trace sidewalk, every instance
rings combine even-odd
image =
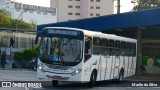
[[[129,81],[127,80],[132,81],[160,81],[160,74],[143,74],[145,75],[137,76],[136,75],[125,78],[124,80]]]

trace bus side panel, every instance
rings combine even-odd
[[[136,63],[137,57],[133,57],[133,64],[132,68],[133,72],[132,75],[135,75],[136,69]]]
[[[99,79],[104,80],[105,80],[106,72],[106,64],[107,60],[106,56],[102,55],[101,58],[101,78]]]
[[[124,68],[124,56],[120,56],[120,62],[119,73],[121,69]]]
[[[102,63],[102,56],[98,55],[93,55],[93,60],[97,60],[96,61],[97,64],[96,64],[96,68],[94,67],[95,65],[93,63],[95,63],[95,61],[93,62],[92,60],[92,65],[91,64],[92,67],[91,74],[94,68],[95,69],[97,70],[97,80],[95,81],[100,81],[101,80],[101,76],[102,68],[101,69]]]
[[[120,56],[115,56],[114,69],[114,74],[113,78],[116,79],[119,74],[120,61]]]
[[[94,69],[96,69],[98,73],[98,67],[99,63],[100,56],[98,55],[92,55],[92,57],[90,59],[83,63],[82,68],[83,66],[82,71],[82,81],[84,81],[89,82],[90,80],[91,74]],[[98,74],[97,75],[97,81],[99,79],[98,76]]]
[[[109,80],[111,77],[111,73],[112,61],[112,56],[106,56],[107,58],[106,65],[107,63],[106,69],[105,80]]]
[[[110,79],[113,79],[114,77],[114,70],[115,60],[115,56],[110,56],[112,57],[111,60],[112,61],[111,66],[111,74]]]
[[[128,63],[129,59],[128,61],[128,56],[124,56],[124,77],[127,77],[128,75]]]
[[[132,67],[132,58],[133,60],[132,56],[129,56],[129,63],[128,72],[128,76],[131,76],[132,70],[131,65]]]

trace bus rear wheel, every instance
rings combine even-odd
[[[89,87],[93,87],[95,85],[96,79],[96,75],[95,71],[93,71],[90,78]]]
[[[54,86],[58,86],[58,80],[52,80],[52,85]]]

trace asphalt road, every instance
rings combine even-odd
[[[60,85],[57,87],[52,87],[52,85],[51,81],[44,82],[44,81],[37,79],[36,73],[35,71],[21,70],[0,70],[0,81],[31,81],[31,82],[33,81],[37,81],[42,83],[42,87],[40,88],[7,88],[1,87],[0,90],[85,90],[83,89],[88,90],[136,90],[134,89],[139,90],[160,90],[160,87],[136,87],[134,86],[133,88],[132,83],[134,82],[127,80],[125,80],[125,81],[121,83],[114,81],[109,81],[97,82],[95,86],[93,88],[89,88],[84,82],[84,84],[76,83],[60,82]],[[140,83],[138,82],[137,82],[135,83]]]

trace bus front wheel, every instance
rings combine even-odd
[[[96,73],[97,72],[93,71],[90,78],[89,87],[93,87],[95,85],[96,79]]]
[[[54,86],[58,86],[58,80],[52,80],[52,85]]]

